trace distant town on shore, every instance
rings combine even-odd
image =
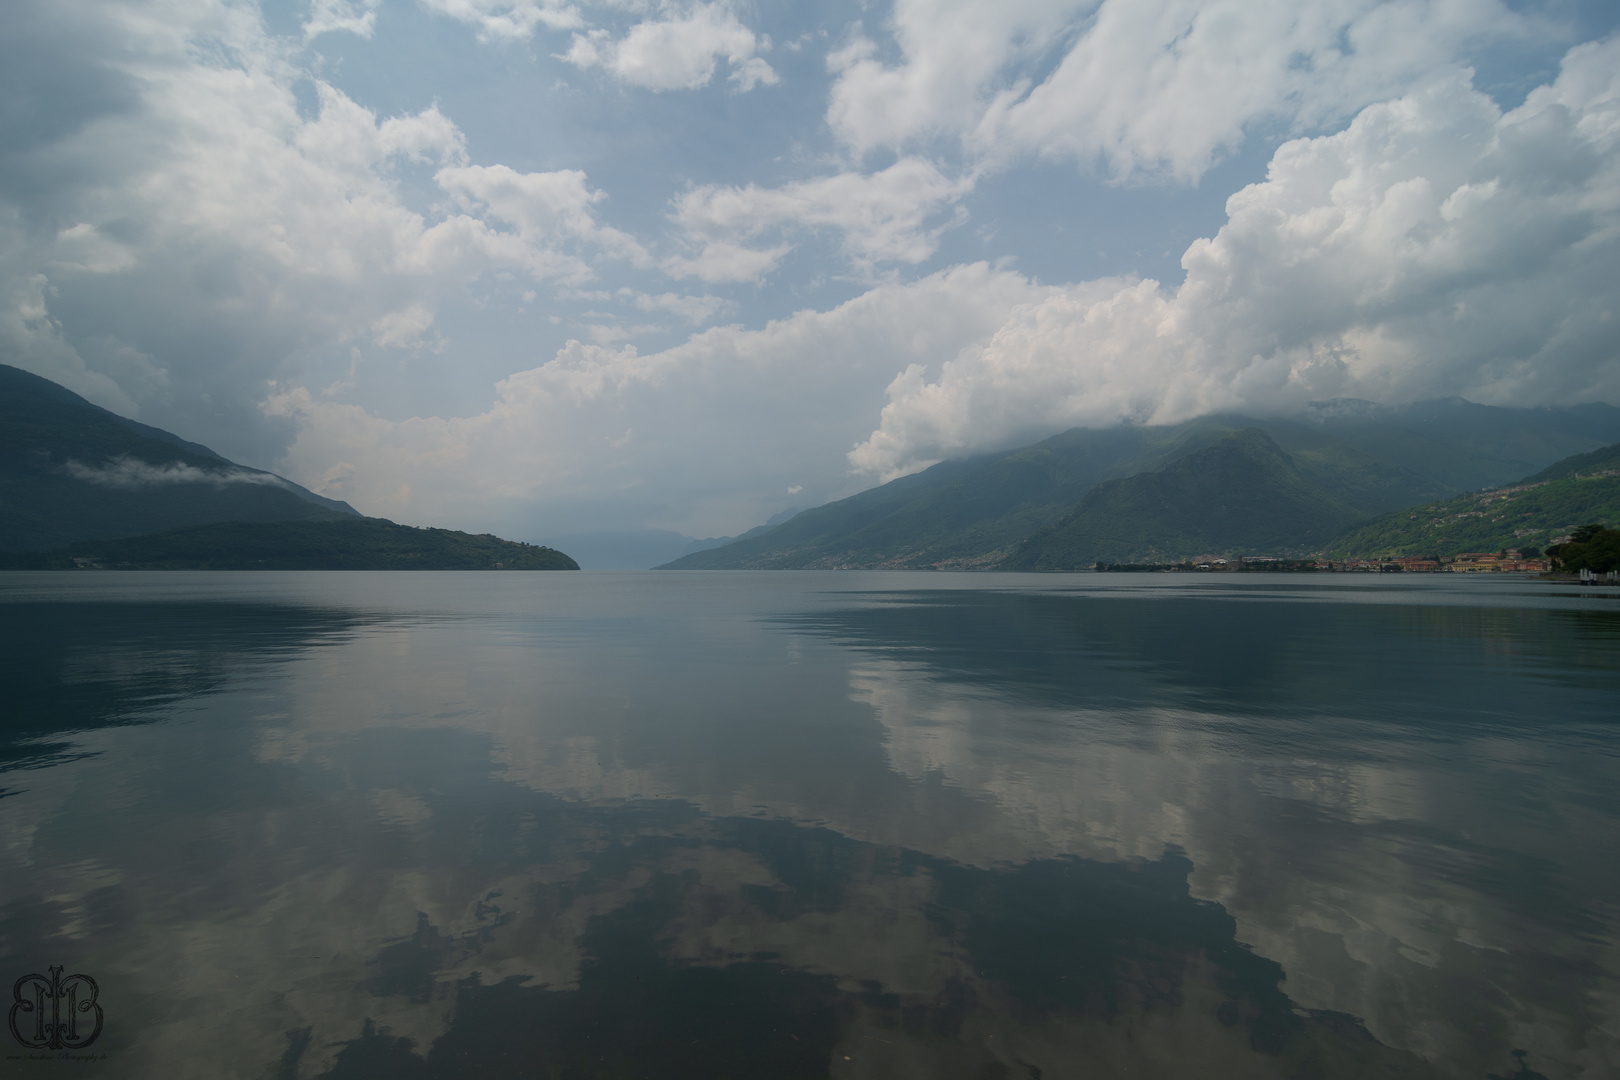
[[[1163,564],[1118,564],[1098,563],[1095,569],[1119,571],[1141,568],[1210,572],[1283,571],[1450,573],[1546,573],[1552,570],[1552,561],[1535,550],[1508,549],[1500,552],[1463,552],[1448,557],[1392,556],[1332,560],[1327,558],[1287,558],[1264,555],[1235,556],[1228,558],[1212,555],[1197,556],[1179,563]],[[1558,542],[1569,542],[1567,535]]]

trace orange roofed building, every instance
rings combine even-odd
[[[1450,564],[1451,572],[1545,572],[1551,567],[1547,559],[1525,559],[1517,548],[1500,552],[1460,552]]]

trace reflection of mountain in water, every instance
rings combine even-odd
[[[73,749],[67,733],[158,718],[161,706],[213,690],[248,665],[260,665],[353,627],[359,621],[352,614],[276,605],[219,604],[9,603],[0,606],[0,701],[6,702],[0,730],[0,768],[24,762],[40,764]]]
[[[1048,592],[908,591],[885,603],[795,615],[781,622],[884,657],[925,665],[934,678],[1012,694],[1020,700],[1067,708],[1190,708],[1235,717],[1376,714],[1380,721],[1420,723],[1435,736],[1461,722],[1473,733],[1481,722],[1559,722],[1546,714],[1546,679],[1595,705],[1589,715],[1609,715],[1601,703],[1620,692],[1620,614],[1522,608],[1338,602],[1296,597],[1303,587],[1292,584],[1283,603],[1262,603],[1266,590],[1246,584],[1241,595],[1078,595]],[[1309,737],[1316,746],[1324,731],[1313,727]]]

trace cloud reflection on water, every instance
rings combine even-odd
[[[1612,754],[1589,752],[1616,678],[1600,647],[1614,626],[1544,610],[1183,603],[920,590],[815,603],[769,617],[693,586],[672,604],[625,601],[588,619],[557,610],[449,617],[334,617],[296,606],[262,618],[304,628],[276,640],[273,667],[228,668],[153,706],[163,724],[94,727],[120,710],[85,706],[73,756],[7,777],[0,955],[84,963],[124,1006],[105,1039],[124,1076],[400,1075],[496,1075],[517,1060],[623,1075],[722,1075],[767,1061],[773,1075],[966,1075],[1198,1062],[1203,1073],[1339,1075],[1512,1072],[1515,1046],[1549,1076],[1597,1075],[1616,1045],[1614,919],[1593,845],[1616,837]],[[138,639],[97,646],[107,685],[135,697],[151,649]],[[182,620],[201,641],[241,615],[197,609]]]

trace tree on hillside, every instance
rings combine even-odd
[[[1555,567],[1570,571],[1589,570],[1600,573],[1620,569],[1620,529],[1608,529],[1597,523],[1591,523],[1575,530],[1569,542],[1547,548],[1547,554]]]

